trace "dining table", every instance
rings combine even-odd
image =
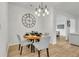
[[[41,36],[34,35],[28,34],[30,35],[24,35],[24,38],[27,40],[31,40],[33,42],[37,41],[35,40],[40,40]]]
[[[33,45],[34,42],[39,42],[41,37],[42,36],[36,35],[28,34],[30,35],[24,35],[25,40],[33,41],[32,42],[31,47],[31,52],[35,52],[35,47]]]

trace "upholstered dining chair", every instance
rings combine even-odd
[[[19,45],[20,55],[22,55],[22,52],[23,46],[26,46],[33,43],[26,40],[24,40],[21,36],[17,34],[18,42],[19,40]]]
[[[44,37],[40,39],[40,42],[33,43],[33,44],[38,51],[38,55],[40,58],[40,51],[44,49],[46,49],[48,58],[49,56],[49,52],[48,48],[51,37],[49,36],[45,37]]]

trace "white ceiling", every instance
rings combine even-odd
[[[53,7],[57,10],[63,11],[72,15],[76,17],[79,17],[79,2],[45,2],[43,3],[49,6],[49,7]],[[31,6],[31,3],[33,8],[33,6],[37,7],[40,3],[41,2],[9,2],[9,4],[14,4],[27,8],[25,7]]]

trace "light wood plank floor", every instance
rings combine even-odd
[[[63,37],[59,40],[58,38],[57,42],[58,43],[54,45],[50,44],[49,46],[49,49],[50,57],[79,57],[79,47],[77,46],[71,45],[67,42],[69,41],[66,41]],[[9,57],[38,57],[38,55],[37,50],[35,53],[31,53],[31,49],[26,47],[24,47],[23,52],[24,53],[20,56],[19,53],[20,51],[18,49],[18,45],[14,45],[16,46],[11,46],[9,47],[8,56]],[[42,50],[41,53],[41,57],[46,57],[46,50]]]

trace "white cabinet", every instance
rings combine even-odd
[[[79,33],[73,33],[69,34],[69,42],[70,44],[79,45]]]

